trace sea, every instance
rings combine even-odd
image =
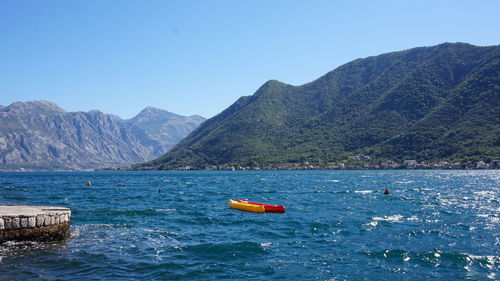
[[[500,280],[500,170],[337,170],[333,171],[185,171],[119,172],[44,172],[0,173],[0,204],[15,205],[44,205],[69,207],[72,212],[69,240],[59,242],[6,242],[0,246],[0,280],[297,280]],[[230,209],[228,199],[245,199],[257,202],[286,205],[286,213],[257,214]],[[387,187],[391,194],[382,194]],[[94,185],[85,186],[89,180]]]

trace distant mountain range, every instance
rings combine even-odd
[[[67,112],[52,102],[46,101],[35,101],[31,102],[17,102],[7,106],[0,106],[0,170],[25,169],[43,170],[48,169],[90,169],[117,166],[126,166],[139,162],[151,160],[161,155],[187,135],[206,119],[199,116],[182,116],[163,110],[151,107],[147,107],[134,118],[127,120],[95,110],[87,112]]]
[[[204,168],[216,165],[237,165],[253,167],[304,164],[326,165],[339,161],[345,161],[357,155],[362,155],[371,161],[414,159],[418,161],[430,161],[447,160],[458,161],[500,158],[500,46],[479,47],[462,43],[446,43],[435,46],[415,48],[356,60],[341,66],[312,82],[299,86],[294,86],[273,80],[267,82],[251,96],[242,97],[221,113],[205,122],[166,154],[152,161],[134,166],[135,169],[151,169]]]

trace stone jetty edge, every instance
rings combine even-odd
[[[69,236],[69,228],[71,217],[71,211],[67,208],[39,206],[0,206],[0,243],[10,240],[55,240],[64,239]]]

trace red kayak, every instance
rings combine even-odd
[[[285,213],[285,207],[282,205],[274,205],[259,203],[246,201],[244,200],[238,200],[238,202],[243,203],[251,204],[255,205],[259,205],[264,206],[265,212],[276,213]]]

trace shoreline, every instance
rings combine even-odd
[[[355,158],[338,162],[332,162],[320,164],[315,164],[308,162],[259,165],[254,166],[244,165],[229,164],[194,166],[189,165],[163,169],[162,165],[148,165],[148,163],[140,164],[133,164],[129,166],[85,168],[80,169],[70,168],[38,168],[30,167],[0,168],[0,172],[82,172],[105,171],[175,171],[192,170],[201,171],[206,170],[210,171],[225,170],[496,170],[500,169],[500,160],[486,160],[446,161],[442,160],[429,162],[412,160],[395,161],[393,160],[376,160],[364,155],[358,155]]]
[[[187,171],[329,171],[379,171],[386,170],[384,171],[411,170],[444,170],[457,171],[461,170],[468,171],[475,171],[482,170],[487,171],[500,170],[499,166],[494,168],[414,168],[410,169],[406,168],[378,169],[374,168],[345,168],[341,169],[329,168],[310,168],[304,169],[294,168],[286,169],[274,168],[268,169],[262,168],[234,169],[223,168],[219,169],[131,169],[115,168],[103,169],[87,170],[89,169],[81,170],[8,170],[0,170],[0,173],[30,173],[45,172],[66,173],[89,172],[139,172],[156,171],[160,172]]]

